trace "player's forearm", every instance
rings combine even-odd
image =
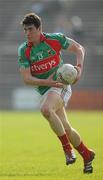
[[[47,79],[39,79],[35,77],[31,76],[28,76],[24,78],[25,83],[29,85],[38,86],[42,86],[55,87],[62,88],[64,86],[63,83],[60,83],[57,81],[52,80],[52,76],[54,75],[52,75]]]
[[[45,79],[39,79],[35,77],[31,76],[30,76],[26,78],[25,77],[24,81],[26,84],[36,86],[47,86],[46,81]]]
[[[81,46],[77,48],[76,56],[77,58],[77,65],[81,66],[82,69],[83,67],[84,59],[85,51],[83,47]]]
[[[70,46],[68,47],[68,51],[76,55],[77,62],[77,66],[78,64],[82,66],[80,67],[83,67],[84,58],[85,52],[85,48],[84,50],[83,46],[80,45],[80,44],[75,41],[71,39],[69,39],[70,42]]]

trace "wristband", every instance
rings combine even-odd
[[[81,64],[77,64],[77,68],[78,67],[82,68],[82,65]]]

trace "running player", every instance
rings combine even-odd
[[[84,56],[85,52],[83,47],[78,43],[61,33],[42,33],[42,23],[40,17],[34,13],[30,13],[25,15],[21,22],[26,36],[27,41],[20,45],[18,50],[18,54],[19,58],[18,59],[20,68],[20,72],[26,84],[31,85],[36,88],[36,89],[42,96],[40,108],[43,115],[48,121],[52,129],[55,133],[59,139],[62,145],[66,159],[66,164],[68,165],[73,163],[77,160],[71,144],[79,153],[82,156],[84,164],[84,173],[92,173],[93,171],[92,162],[94,158],[95,154],[94,152],[86,147],[77,131],[71,126],[69,122],[66,114],[65,107],[71,95],[71,88],[69,85],[65,86],[56,79],[56,72],[59,67],[63,64],[63,60],[61,56],[61,50],[64,49],[71,53],[75,53],[77,58],[77,65],[75,66],[78,72],[78,76],[76,81],[78,81],[81,75],[83,67]]]

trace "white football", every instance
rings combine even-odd
[[[58,68],[57,73],[57,77],[58,81],[63,82],[65,84],[73,84],[77,77],[77,71],[75,67],[73,65],[69,64],[63,64],[62,66]]]

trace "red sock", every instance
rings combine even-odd
[[[78,147],[76,147],[76,148],[80,155],[83,157],[84,161],[88,160],[89,159],[91,154],[90,155],[90,151],[83,143],[82,141]]]
[[[66,152],[70,151],[69,152],[73,149],[72,148],[70,144],[66,134],[65,134],[61,136],[58,136],[58,137],[60,140],[62,144],[64,151]]]

